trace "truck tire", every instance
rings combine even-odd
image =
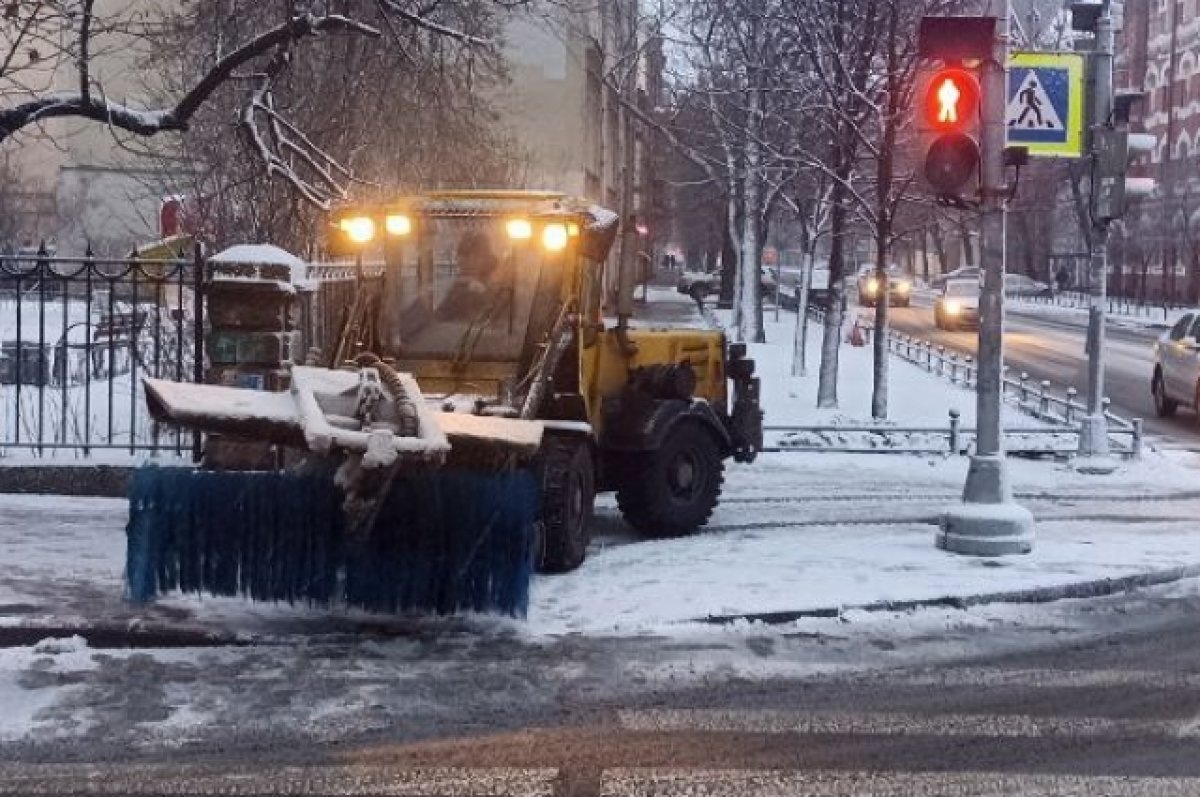
[[[579,437],[547,434],[537,461],[537,472],[541,489],[541,511],[536,566],[540,573],[566,573],[578,568],[584,560],[590,539],[590,529],[595,493],[595,478],[593,460],[588,440]]]
[[[658,450],[628,457],[627,467],[617,491],[618,505],[626,522],[647,537],[676,537],[690,534],[707,523],[718,501],[723,480],[724,465],[718,445],[712,434],[698,423],[682,422],[675,427]]]

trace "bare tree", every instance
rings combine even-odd
[[[0,36],[0,144],[55,118],[79,118],[105,124],[115,132],[144,137],[189,131],[206,108],[236,83],[240,128],[259,170],[285,182],[303,202],[323,208],[347,196],[354,172],[291,116],[292,102],[337,103],[338,94],[314,90],[314,82],[328,75],[319,66],[333,63],[332,51],[383,69],[377,59],[409,59],[423,68],[410,70],[407,76],[444,84],[471,73],[473,53],[486,53],[493,13],[521,4],[520,0],[321,0],[184,2],[168,22],[135,6],[107,16],[94,12],[94,0],[49,0],[4,4]],[[149,42],[159,51],[180,53],[177,77],[139,103],[114,97],[93,68],[95,48],[120,36]],[[345,63],[334,79],[344,97],[370,88]],[[348,140],[362,121],[328,114],[327,124],[341,126]],[[74,71],[74,87],[64,88],[63,74]],[[438,69],[452,63],[458,68],[438,73]]]

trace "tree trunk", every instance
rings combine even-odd
[[[927,286],[931,278],[931,268],[929,246],[929,233],[927,228],[922,228],[920,232],[921,240],[922,270],[922,277]]]
[[[971,232],[967,224],[963,223],[959,225],[959,233],[961,245],[962,257],[961,265],[965,267],[975,267],[977,264],[975,260]]]
[[[838,407],[838,359],[840,350],[845,288],[844,237],[846,230],[845,190],[841,180],[849,177],[850,168],[839,162],[837,174],[838,181],[834,184],[831,195],[830,230],[832,236],[829,261],[830,279],[829,301],[824,324],[818,391],[818,407],[823,409]]]
[[[872,417],[878,421],[888,417],[888,393],[890,318],[890,277],[888,269],[892,239],[892,190],[894,178],[894,159],[899,113],[899,86],[897,55],[898,40],[897,33],[897,8],[892,4],[889,11],[887,43],[887,91],[882,120],[883,134],[876,165],[876,220],[875,231],[876,269],[879,285],[876,302],[873,361]]]
[[[746,139],[745,172],[743,183],[743,210],[740,265],[741,284],[739,314],[741,327],[740,334],[742,341],[765,342],[762,314],[761,267],[761,251],[760,238],[762,186],[762,156],[759,136],[763,101],[762,92],[752,85],[750,91],[748,117],[750,132]]]
[[[940,225],[936,223],[930,229],[930,233],[935,250],[938,256],[939,264],[939,273],[946,273],[947,269],[947,253],[944,239]]]
[[[733,286],[731,328],[733,337],[736,342],[745,342],[745,329],[742,316],[744,285],[743,273],[744,269],[744,245],[741,239],[741,232],[739,228],[738,201],[737,193],[731,189],[727,210],[727,221],[733,258],[729,266],[732,270],[732,288]]]
[[[791,374],[795,377],[807,377],[807,346],[808,332],[807,319],[815,257],[815,245],[810,237],[805,241],[799,282],[800,292],[797,302],[797,318],[793,343],[793,356]]]

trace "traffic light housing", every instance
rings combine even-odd
[[[918,172],[925,189],[939,199],[960,201],[978,195],[981,160],[981,93],[979,77],[975,71],[956,65],[944,65],[922,71],[916,85],[915,101],[916,125],[918,136]]]
[[[1156,137],[1150,134],[1129,132],[1123,126],[1115,129],[1101,128],[1093,131],[1093,147],[1095,154],[1093,174],[1093,201],[1092,216],[1095,221],[1108,222],[1122,217],[1130,199],[1148,196],[1158,187],[1155,178],[1128,175],[1131,166],[1137,166],[1143,155],[1148,159],[1158,143]]]

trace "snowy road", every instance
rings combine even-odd
[[[110,724],[112,706],[80,689],[74,705],[58,709],[95,732],[68,745],[51,738],[0,749],[0,795],[83,794],[340,794],[586,797],[714,797],[1043,795],[1149,797],[1200,794],[1200,759],[1195,755],[1200,711],[1200,603],[1193,586],[1097,602],[943,619],[913,617],[904,634],[853,631],[855,623],[829,622],[824,628],[742,629],[664,639],[565,638],[545,645],[509,636],[488,641],[451,633],[343,644],[313,644],[281,650],[97,651],[89,664],[80,651],[44,652],[36,674],[42,680],[77,684],[87,672],[107,689],[107,703],[121,703],[124,724]],[[242,714],[199,735],[201,712],[163,724],[161,706],[199,694],[240,693]],[[278,709],[302,695],[324,697],[315,716],[286,718]]]
[[[1114,412],[1124,417],[1145,419],[1148,434],[1160,437],[1170,445],[1200,449],[1200,432],[1193,414],[1185,410],[1172,420],[1155,418],[1149,387],[1152,370],[1152,345],[1158,335],[1157,331],[1110,327],[1107,341],[1107,394],[1112,399]],[[1006,359],[1011,374],[1028,373],[1032,381],[1049,380],[1058,386],[1075,386],[1083,394],[1087,381],[1087,358],[1084,351],[1086,328],[1078,319],[1066,317],[1059,319],[1010,311],[1007,318]],[[973,356],[976,351],[977,331],[943,331],[935,327],[931,305],[927,299],[917,298],[912,308],[893,308],[892,325],[897,330]]]

